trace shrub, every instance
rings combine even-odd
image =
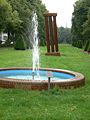
[[[8,46],[5,45],[7,44],[0,44],[0,47],[3,47],[1,48],[6,47],[13,47],[13,44],[11,44]]]
[[[89,45],[89,41],[87,41],[84,48],[84,51],[87,51]]]
[[[76,45],[75,44],[75,41],[72,41],[72,46]]]
[[[78,49],[79,48],[83,48],[83,45],[81,40],[79,40],[77,44]]]
[[[22,35],[19,35],[15,43],[14,48],[14,49],[19,50],[25,50],[26,48],[26,44]]]
[[[1,39],[0,41],[0,45],[2,43]]]
[[[77,47],[77,41],[75,39],[72,43],[72,46]]]
[[[11,43],[11,40],[9,39],[8,38],[5,42],[5,47],[10,47]]]
[[[79,41],[76,41],[76,46],[78,49],[79,43]]]
[[[90,52],[90,42],[88,46],[87,52]]]

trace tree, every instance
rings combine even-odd
[[[73,40],[78,40],[76,41],[81,40],[84,45],[85,41],[85,37],[84,39],[82,32],[83,32],[83,25],[87,19],[88,7],[88,5],[87,0],[80,0],[76,2],[74,6],[74,10],[72,18],[72,28],[71,28]]]
[[[27,31],[26,27],[27,29],[27,25],[28,27],[31,21],[31,11],[32,7],[29,3],[29,2],[26,1],[28,0],[8,0],[8,1],[12,7],[13,11],[17,11],[17,12],[16,16],[17,14],[16,18],[17,18],[19,17],[21,21],[20,20],[18,24],[21,23],[19,28],[17,27],[15,27],[19,29],[15,29],[11,32],[14,34],[11,34],[14,39],[17,39],[18,37],[18,33],[21,34],[23,34],[25,40],[27,41],[26,38],[26,34],[25,34]],[[8,31],[10,31],[12,27],[10,23],[9,25],[8,29],[9,27]],[[17,19],[15,20],[19,21]]]
[[[22,26],[19,30],[20,34],[23,34],[25,40],[27,44],[27,48],[29,48],[30,44],[30,32],[32,16],[33,11],[37,11],[36,12],[38,16],[39,27],[38,28],[40,40],[41,46],[44,42],[42,41],[45,41],[44,32],[44,19],[43,14],[46,10],[45,6],[42,4],[41,0],[8,0],[8,1],[12,7],[12,9],[17,11],[19,15],[21,22],[22,20],[21,26]]]
[[[10,46],[9,45],[11,42],[10,34],[15,33],[15,31],[17,31],[20,26],[22,21],[20,20],[18,12],[16,10],[12,10],[12,5],[11,7],[10,3],[5,0],[0,0],[0,31],[4,31],[8,33],[8,38],[6,42],[5,41],[6,45]]]
[[[6,29],[7,24],[11,17],[12,9],[11,5],[5,0],[0,0],[0,32],[4,31],[5,27]]]
[[[25,50],[26,48],[26,44],[22,35],[19,34],[19,35],[15,43],[14,48],[17,50]]]
[[[84,37],[88,40],[90,40],[90,9],[89,7],[87,18],[88,18],[84,24],[83,27],[83,33]]]
[[[8,34],[8,41],[11,41],[9,42],[13,41],[13,35],[15,35],[15,33],[19,33],[18,32],[21,27],[22,20],[21,22],[19,15],[19,14],[15,9],[11,14],[11,16],[9,20],[8,21],[7,25],[6,26],[6,30],[5,30]]]
[[[90,42],[88,46],[87,52],[90,53]]]
[[[43,46],[46,44],[45,39],[45,25],[44,22],[45,24],[44,20],[44,16],[43,15],[46,11],[47,13],[47,10],[45,6],[45,4],[44,6],[40,0],[37,0],[36,4],[36,8],[38,17],[38,28],[40,41],[40,45]]]
[[[27,44],[27,48],[29,48],[30,44],[30,31],[32,19],[32,14],[34,10],[37,14],[38,16],[38,24],[39,22],[38,30],[40,41],[40,45],[44,45],[45,43],[44,26],[44,18],[43,14],[46,10],[47,12],[45,5],[42,4],[41,0],[0,0],[0,31],[4,31],[8,33],[8,41],[6,41],[10,44],[11,41],[15,41],[18,37],[18,33],[23,35],[24,39],[25,40]]]
[[[59,43],[69,43],[70,45],[71,41],[71,29],[69,28],[60,27],[59,29],[58,27],[58,39]]]
[[[87,51],[88,50],[89,42],[90,41],[86,41],[86,43],[84,47],[84,51]]]

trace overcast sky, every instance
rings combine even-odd
[[[53,12],[57,13],[57,19],[56,17],[57,21],[57,26],[60,27],[61,26],[66,27],[66,26],[70,28],[71,26],[72,13],[74,9],[73,6],[73,4],[76,3],[74,2],[78,0],[43,0],[41,1],[45,4],[46,8],[50,11],[48,12]]]

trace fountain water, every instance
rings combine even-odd
[[[34,80],[35,70],[37,74],[38,77],[39,75],[39,49],[38,45],[39,47],[38,42],[38,27],[37,14],[35,13],[33,13],[32,22],[32,29],[33,27],[32,32],[32,37],[33,35],[32,39],[33,37],[32,42],[32,48],[33,46],[32,53],[32,63],[33,63],[32,67],[33,71],[32,69],[32,76]]]

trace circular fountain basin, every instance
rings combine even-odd
[[[32,68],[0,68],[0,87],[8,88],[27,89],[37,90],[48,89],[48,77],[50,77],[50,87],[52,88],[58,86],[56,87],[65,88],[76,88],[84,85],[85,83],[85,79],[83,75],[79,73],[66,70],[58,69],[45,68],[39,69],[39,74],[38,76],[36,72],[33,74],[35,74],[34,76],[34,80],[31,78],[33,78],[32,75]],[[50,76],[48,76],[48,72],[51,72],[52,75]]]

